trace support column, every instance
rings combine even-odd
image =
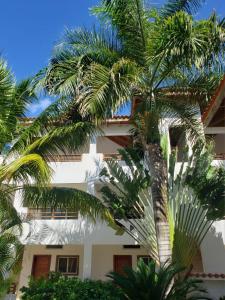
[[[91,137],[90,142],[89,154],[91,155],[95,155],[97,152],[97,140],[96,136],[92,136],[94,137]]]
[[[83,264],[83,279],[91,278],[92,255],[92,244],[89,242],[85,242],[84,245]],[[90,140],[89,155],[89,159],[90,159],[89,163],[89,167],[91,167],[92,164],[93,166],[93,171],[96,167],[96,166],[94,162],[95,156],[96,158],[97,148],[97,139],[95,135],[93,138],[92,136]],[[95,186],[94,181],[92,178],[89,178],[88,182],[87,180],[87,192],[93,195],[95,195]],[[88,224],[88,220],[86,218],[86,224]]]
[[[91,278],[91,274],[92,260],[92,244],[90,243],[85,243],[84,246],[83,264],[83,279]]]
[[[15,194],[13,202],[14,206],[19,213],[26,214],[28,210],[27,207],[23,207],[22,191],[21,190],[17,190],[15,193]]]
[[[95,187],[94,180],[91,180],[87,182],[87,192],[92,195],[94,196],[95,194]]]

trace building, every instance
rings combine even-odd
[[[124,265],[135,267],[139,258],[149,259],[147,251],[126,234],[119,236],[105,224],[100,222],[93,224],[87,219],[81,218],[78,212],[41,210],[35,211],[22,206],[21,195],[17,192],[14,204],[18,211],[30,215],[32,220],[29,224],[25,225],[24,241],[25,247],[21,272],[17,284],[17,299],[19,299],[19,291],[22,286],[27,285],[30,276],[37,278],[41,275],[46,275],[50,271],[58,271],[69,276],[78,276],[79,278],[106,279],[105,275],[111,270],[120,271]],[[98,194],[100,182],[93,180],[107,159],[117,155],[117,149],[128,145],[130,141],[130,125],[128,116],[116,116],[106,122],[103,127],[104,135],[92,140],[79,152],[71,154],[58,156],[57,161],[50,164],[54,171],[52,182],[53,186],[75,187],[94,194]],[[202,279],[214,299],[225,294],[225,221],[218,221],[202,243],[201,249],[195,263],[196,269],[191,275]],[[215,140],[215,164],[219,163],[225,165],[225,78],[202,116],[206,135],[210,135]],[[171,138],[171,146],[175,146],[180,142]],[[26,234],[31,228],[31,234]]]

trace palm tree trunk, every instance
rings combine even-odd
[[[169,228],[168,220],[167,215],[167,202],[168,198],[167,193],[167,167],[165,159],[163,157],[162,151],[160,145],[157,143],[151,143],[146,146],[147,153],[148,157],[149,167],[151,174],[153,182],[152,183],[152,194],[154,209],[154,213],[156,228],[158,248],[159,258],[160,265],[164,264],[167,260],[171,258],[172,253],[170,245]]]

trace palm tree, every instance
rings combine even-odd
[[[19,156],[14,155],[7,156],[10,146],[19,136],[22,129],[19,118],[23,115],[26,110],[27,105],[36,96],[29,90],[30,81],[26,80],[17,85],[5,62],[0,59],[0,155],[0,243],[0,293],[6,290],[11,281],[15,272],[18,268],[23,252],[23,248],[20,242],[20,238],[22,233],[22,224],[23,218],[13,206],[13,201],[16,192],[22,189],[23,184],[30,184],[30,179],[34,185],[43,185],[48,183],[50,179],[51,171],[47,164],[41,156],[37,154],[22,154]]]
[[[158,268],[157,264],[153,260],[147,265],[142,261],[140,261],[137,266],[137,270],[133,270],[132,268],[126,268],[124,271],[125,275],[121,275],[115,272],[111,272],[107,277],[111,278],[116,285],[121,288],[123,293],[124,293],[125,299],[132,300],[147,300],[151,299],[158,300],[180,300],[187,299],[185,300],[209,299],[205,290],[200,287],[201,281],[199,280],[188,278],[188,277],[180,279],[176,277],[178,277],[182,270],[181,268],[176,266],[177,265],[172,264]]]
[[[103,168],[100,174],[100,178],[102,185],[99,198],[82,191],[71,188],[47,187],[41,188],[24,186],[23,193],[25,203],[30,207],[44,207],[47,205],[53,208],[65,208],[73,210],[78,207],[81,208],[81,214],[96,217],[100,216],[120,235],[125,232],[146,248],[150,256],[159,264],[159,252],[157,241],[156,222],[154,216],[154,202],[151,189],[152,183],[148,162],[140,157],[135,149],[129,149],[125,150],[119,150],[127,168],[122,168],[120,163],[115,160],[107,161],[107,167]],[[168,217],[169,227],[169,240],[172,251],[172,262],[182,268],[186,268],[189,272],[192,267],[193,260],[200,248],[202,241],[214,222],[218,217],[218,208],[224,203],[224,199],[217,192],[221,187],[225,190],[225,174],[219,176],[220,180],[215,184],[214,175],[220,173],[221,169],[211,166],[213,157],[204,149],[197,147],[193,155],[189,158],[188,162],[181,163],[179,171],[175,173],[176,160],[172,153],[169,162],[167,196],[168,200],[166,208]],[[213,181],[215,192],[205,194]],[[199,178],[204,178],[205,185],[198,184]],[[213,199],[217,199],[216,204],[212,205]],[[220,215],[224,216],[224,208]],[[197,172],[198,176],[194,177]]]
[[[160,262],[163,264],[171,254],[168,230],[167,199],[167,165],[162,153],[161,144],[162,133],[161,128],[162,119],[166,117],[176,126],[183,126],[190,141],[203,136],[203,132],[198,117],[199,111],[197,103],[204,107],[210,94],[214,90],[220,79],[223,70],[224,40],[224,20],[220,21],[214,13],[208,20],[196,21],[191,14],[200,6],[202,1],[188,1],[170,0],[159,10],[149,8],[143,0],[102,0],[101,5],[93,10],[103,24],[100,29],[67,31],[63,40],[57,47],[48,67],[40,72],[35,79],[35,85],[44,87],[50,94],[58,96],[59,100],[50,106],[23,134],[12,150],[20,151],[26,147],[34,136],[42,136],[32,146],[28,148],[26,153],[37,152],[47,157],[58,152],[60,148],[66,151],[77,148],[84,144],[87,136],[92,136],[103,122],[131,99],[133,104],[131,123],[138,133],[137,140],[141,145],[149,164],[152,178],[152,193]]]
[[[20,241],[20,238],[22,234],[22,224],[23,220],[18,214],[11,201],[7,201],[7,204],[1,197],[0,208],[0,296],[4,295],[8,290],[11,284],[20,270],[22,260],[23,252],[23,246]]]

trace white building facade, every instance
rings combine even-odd
[[[14,204],[20,213],[31,215],[31,221],[24,226],[24,241],[25,247],[21,272],[16,285],[16,299],[20,299],[20,290],[23,286],[27,286],[30,276],[36,278],[47,275],[51,271],[56,271],[71,276],[103,280],[107,279],[106,274],[112,270],[119,271],[126,265],[135,267],[140,256],[147,261],[149,257],[146,249],[140,245],[127,234],[121,236],[116,235],[115,231],[102,222],[93,223],[89,220],[81,217],[78,212],[41,210],[35,212],[22,205],[21,195],[17,192]],[[98,195],[99,183],[94,179],[108,158],[117,156],[119,148],[126,146],[129,142],[130,126],[128,116],[118,116],[107,121],[103,128],[104,135],[91,139],[83,150],[78,153],[58,156],[58,161],[50,163],[53,170],[52,186],[74,187]],[[192,275],[203,280],[213,300],[225,295],[225,221],[215,222],[214,228],[207,235],[201,246],[201,253],[196,264],[197,268]],[[221,164],[225,166],[225,82],[222,82],[218,91],[212,102],[203,115],[203,121],[206,126],[205,133],[211,135],[215,141],[215,164]],[[216,122],[222,113],[224,117],[221,122]]]

